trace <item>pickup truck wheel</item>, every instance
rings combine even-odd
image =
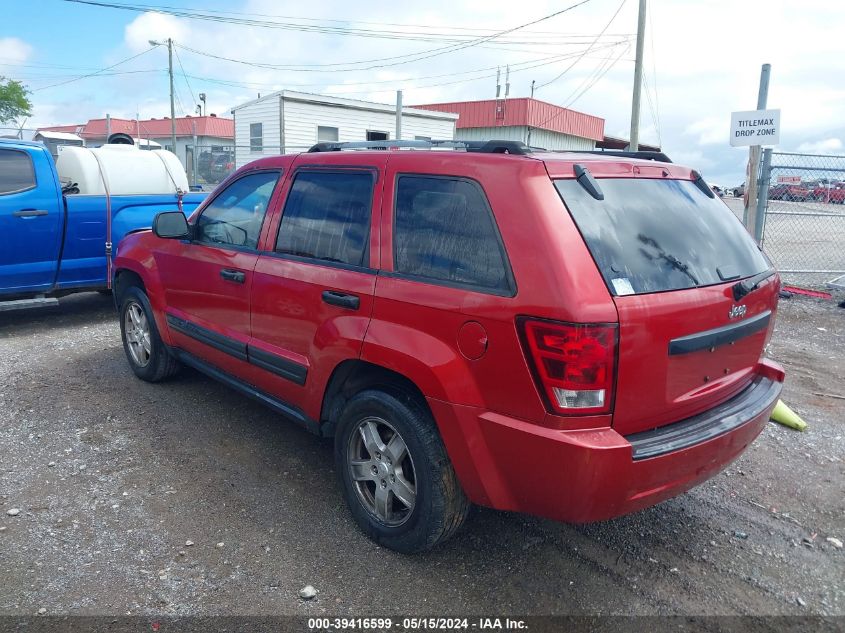
[[[121,297],[120,308],[120,323],[123,346],[131,368],[138,377],[149,382],[158,382],[174,374],[179,368],[178,361],[170,354],[159,335],[148,298],[140,288],[134,286],[127,289]]]
[[[429,549],[448,538],[464,523],[469,507],[469,503],[458,481],[434,422],[426,408],[414,396],[398,391],[366,390],[353,397],[344,408],[335,437],[335,458],[345,497],[356,522],[371,539],[384,546],[403,553],[415,553]]]

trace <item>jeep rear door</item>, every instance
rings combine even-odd
[[[312,419],[319,419],[323,390],[334,369],[343,361],[358,358],[371,315],[378,267],[379,222],[386,154],[336,152],[329,154],[304,154],[297,158],[287,182],[280,214],[273,218],[267,245],[255,267],[251,292],[252,336],[249,347],[250,362],[257,368],[251,374],[251,381],[255,386],[300,408]]]
[[[751,382],[773,327],[780,282],[769,262],[724,202],[709,196],[691,180],[638,177],[596,178],[601,200],[575,179],[555,179],[555,185],[579,229],[615,303],[619,321],[618,369],[613,420],[614,429],[626,435],[664,425],[694,415],[734,396]],[[743,296],[734,296],[734,286],[749,278],[760,285]]]

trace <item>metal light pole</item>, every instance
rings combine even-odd
[[[638,151],[639,141],[640,105],[641,96],[644,40],[646,13],[646,0],[639,0],[638,28],[637,33],[635,68],[632,103],[631,125],[629,151]]]
[[[152,46],[157,46],[166,44],[168,48],[168,58],[169,72],[170,94],[171,126],[171,138],[172,150],[175,155],[176,151],[176,134],[175,113],[174,90],[173,65],[173,42],[172,38],[168,38],[163,42],[148,40]]]

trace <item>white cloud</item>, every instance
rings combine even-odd
[[[684,129],[684,134],[698,137],[697,141],[699,145],[727,144],[729,140],[729,120],[721,117],[706,117],[690,124]]]
[[[177,42],[187,43],[191,29],[187,22],[171,16],[157,13],[148,12],[140,15],[126,26],[124,37],[127,47],[134,52],[140,52],[150,47],[149,40],[161,41],[167,38],[172,38]]]
[[[840,153],[843,148],[843,142],[838,138],[829,138],[821,140],[801,143],[797,148],[799,152],[810,153],[819,153],[823,154],[828,153]]]
[[[5,65],[14,65],[21,64],[30,59],[34,48],[19,38],[11,37],[6,38],[0,38],[0,61]]]

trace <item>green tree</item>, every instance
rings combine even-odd
[[[31,116],[32,112],[32,104],[28,97],[30,91],[20,82],[0,76],[0,124],[11,123],[20,117]]]

